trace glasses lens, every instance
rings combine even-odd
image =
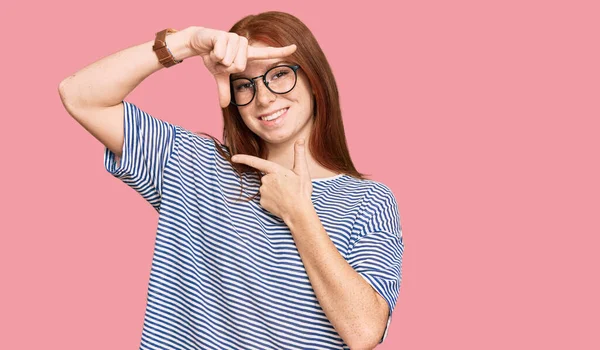
[[[237,105],[243,105],[248,103],[252,100],[254,93],[254,83],[249,79],[241,78],[235,80],[231,82],[234,101]]]
[[[274,92],[279,93],[285,93],[290,91],[294,86],[296,82],[296,78],[294,70],[289,67],[285,66],[275,67],[268,71],[266,78],[267,83],[269,88]]]

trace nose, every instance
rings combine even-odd
[[[267,88],[262,80],[263,79],[257,79],[255,86],[257,96],[256,97],[258,103],[262,105],[267,105],[276,99],[276,95]],[[262,84],[262,86],[258,86]]]

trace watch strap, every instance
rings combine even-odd
[[[155,41],[153,46],[153,50],[156,54],[160,63],[165,67],[168,68],[174,65],[182,62],[184,60],[176,60],[169,49],[166,44],[166,35],[174,33],[178,31],[172,28],[168,28],[163,30],[156,33]]]

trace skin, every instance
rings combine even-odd
[[[353,349],[373,349],[377,344],[385,329],[389,310],[386,301],[348,263],[341,255],[325,230],[311,200],[312,185],[306,148],[302,139],[294,145],[294,163],[291,170],[274,162],[249,155],[234,155],[232,161],[249,165],[264,172],[260,189],[260,203],[265,209],[281,218],[289,228],[318,301],[329,320],[345,342]]]
[[[249,105],[237,107],[247,127],[264,140],[269,151],[268,160],[289,169],[293,169],[294,155],[294,143],[301,139],[308,140],[313,127],[314,106],[313,101],[314,92],[304,72],[299,68],[296,86],[289,92],[285,94],[276,94],[267,89],[261,79],[256,79],[257,89],[255,98]],[[268,68],[278,63],[286,63],[285,58],[274,58],[248,61],[245,72],[232,75],[236,77],[240,76],[252,78],[264,74]],[[261,115],[276,111],[289,106],[282,124],[275,128],[264,126],[257,117]],[[313,178],[328,177],[338,174],[323,167],[313,159],[309,148],[307,148],[306,154],[310,174],[314,174]],[[252,43],[252,47],[263,48],[269,47],[265,44],[260,42]]]
[[[242,154],[234,155],[231,161],[249,165],[265,173],[260,190],[260,205],[284,221],[290,230],[316,296],[327,317],[345,342],[353,349],[371,349],[376,346],[384,331],[389,311],[387,303],[348,263],[341,255],[325,230],[312,202],[312,174],[324,170],[313,161],[306,143],[313,126],[313,92],[305,76],[299,70],[298,83],[292,91],[283,95],[271,93],[260,79],[256,80],[258,87],[254,100],[247,106],[238,107],[241,115],[247,126],[264,140],[269,148],[269,160]],[[258,115],[279,110],[289,106],[284,122],[277,128],[267,128],[257,119]],[[283,59],[253,60],[243,74],[235,74],[251,78],[264,74],[270,65]]]
[[[289,169],[293,166],[294,142],[301,138],[308,140],[312,128],[313,104],[313,91],[303,71],[298,69],[298,83],[293,90],[286,94],[274,94],[267,89],[261,81],[256,81],[258,87],[257,96],[248,106],[237,107],[246,125],[266,142],[269,153],[268,159]],[[194,31],[188,44],[195,53],[201,57],[205,65],[216,81],[219,93],[219,103],[222,108],[226,108],[230,104],[229,75],[237,76],[255,77],[264,73],[270,64],[283,61],[297,50],[296,44],[283,47],[271,47],[260,41],[249,43],[247,38],[233,33],[208,28],[198,27]],[[264,127],[256,117],[259,115],[274,111],[283,107],[291,107],[282,126],[276,129]],[[331,177],[337,174],[315,162],[311,155],[310,144],[307,148],[307,161],[313,178]]]
[[[289,228],[318,301],[329,320],[345,342],[353,349],[374,349],[384,332],[389,310],[387,303],[344,259],[327,234],[312,203],[312,179],[331,176],[336,174],[316,163],[312,157],[307,143],[313,126],[313,91],[305,75],[300,68],[297,85],[287,94],[274,94],[268,90],[260,79],[256,79],[257,89],[255,98],[249,105],[237,107],[247,127],[264,140],[269,150],[268,159],[242,154],[234,155],[231,161],[242,163],[258,169],[264,173],[260,190],[260,204],[267,210],[282,219]],[[218,85],[221,106],[226,107],[230,100],[227,82],[230,74],[252,78],[263,74],[274,63],[285,61],[285,57],[296,50],[270,48],[259,42],[248,45],[247,40],[232,33],[224,34],[220,33],[208,42],[214,44],[214,50],[204,56],[205,64],[217,62],[212,68]],[[285,107],[289,107],[282,124],[274,128],[263,126],[257,116],[273,112]],[[257,54],[263,50],[263,57],[259,58]],[[264,50],[270,50],[265,58]]]

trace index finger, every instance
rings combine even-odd
[[[295,44],[293,44],[283,47],[257,47],[250,45],[248,47],[248,52],[247,59],[250,60],[259,59],[263,59],[280,58],[288,56],[295,52],[297,48]]]
[[[245,164],[262,171],[266,173],[277,173],[282,168],[279,164],[257,157],[249,155],[237,154],[234,156],[235,160],[231,159],[236,163],[241,163]]]

